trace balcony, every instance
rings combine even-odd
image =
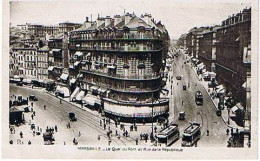
[[[134,101],[136,102],[121,100],[116,100],[108,98],[101,98],[105,101],[116,104],[123,105],[141,106],[158,106],[169,105],[169,99],[167,98],[161,98],[153,102],[149,100],[145,101]]]
[[[138,46],[138,47],[123,46],[119,47],[81,47],[69,46],[70,51],[71,50],[73,50],[94,51],[111,52],[157,52],[161,50],[163,48],[159,49],[156,49],[149,47]]]
[[[114,87],[110,87],[111,90],[119,92],[130,93],[148,93],[155,92],[161,89],[159,88],[122,88]]]
[[[160,77],[160,75],[158,74],[154,74],[142,76],[134,75],[129,75],[127,76],[115,74],[110,73],[106,73],[96,70],[87,70],[86,68],[82,68],[81,71],[82,72],[88,73],[90,74],[102,76],[114,79],[130,80],[144,80],[159,79]]]
[[[127,35],[121,34],[117,34],[119,35],[100,35],[93,37],[83,37],[79,35],[74,36],[70,37],[70,41],[82,41],[87,40],[85,41],[91,40],[89,41],[94,40],[159,40],[160,38],[161,37],[157,35],[147,34],[139,34],[135,35],[131,34]]]

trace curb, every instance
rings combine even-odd
[[[216,104],[212,98],[204,85],[202,84],[203,87],[208,94],[215,107],[216,111],[218,108]],[[227,126],[230,128],[234,128],[232,126],[228,125],[224,118],[223,117],[222,115],[221,118],[222,120],[226,125]],[[195,72],[194,68],[195,69],[196,68],[192,67],[193,71]],[[200,77],[195,73],[197,77],[198,78]]]

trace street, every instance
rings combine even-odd
[[[44,130],[47,126],[51,127],[56,125],[60,128],[56,134],[55,132],[55,144],[73,144],[72,139],[76,138],[80,145],[109,145],[136,145],[136,138],[139,138],[140,133],[151,133],[151,124],[143,125],[138,125],[138,132],[131,132],[130,137],[123,137],[122,132],[119,127],[115,127],[114,122],[111,122],[110,128],[113,132],[111,140],[111,144],[107,142],[109,140],[107,135],[108,127],[104,130],[104,127],[99,125],[102,118],[96,111],[83,110],[69,103],[64,101],[60,105],[60,99],[49,94],[43,89],[32,89],[29,87],[18,87],[10,84],[10,95],[14,94],[17,95],[23,95],[23,97],[27,97],[32,94],[37,96],[39,100],[34,103],[34,109],[36,112],[36,117],[34,120],[30,120],[30,115],[25,114],[25,119],[27,123],[31,121],[37,125],[41,125]],[[216,115],[214,105],[209,96],[201,84],[192,67],[191,68],[191,63],[184,64],[185,58],[185,54],[180,54],[180,56],[175,58],[172,67],[172,71],[169,72],[169,77],[173,76],[172,85],[172,91],[169,91],[170,103],[170,116],[169,120],[176,122],[179,126],[181,134],[185,127],[192,122],[197,122],[201,124],[202,130],[202,136],[197,146],[225,146],[229,135],[226,135],[226,131],[227,127],[223,121]],[[203,106],[197,106],[195,103],[195,92],[199,90],[202,92],[204,100]],[[71,122],[72,129],[67,129],[65,125],[69,122],[68,113],[73,111],[79,121]],[[182,111],[186,112],[186,118],[183,122],[178,120],[178,113]],[[172,145],[177,147],[181,146],[181,138]],[[152,144],[140,140],[139,145],[149,145]],[[121,134],[121,138],[119,140],[115,135],[116,131]],[[177,80],[176,76],[182,76],[182,80]],[[44,140],[40,137],[36,142],[42,141],[42,145]],[[167,84],[168,89],[170,89],[171,80]],[[187,90],[183,90],[183,85],[187,86]],[[209,136],[205,133],[209,129]],[[11,140],[16,138],[11,135]],[[46,105],[46,110],[44,110],[44,105]],[[100,136],[100,140],[98,141],[98,136]],[[81,135],[78,136],[79,131]]]
[[[173,77],[172,91],[174,102],[174,106],[169,106],[175,108],[170,110],[171,114],[173,110],[175,115],[174,120],[180,127],[180,132],[182,132],[187,125],[192,122],[197,122],[201,124],[202,128],[202,136],[199,142],[198,141],[198,146],[221,146],[221,147],[225,146],[228,139],[228,135],[226,135],[226,131],[227,127],[220,117],[216,116],[216,111],[213,103],[210,97],[200,83],[199,79],[196,75],[195,71],[191,68],[191,62],[184,64],[186,60],[185,56],[182,52],[178,57],[175,57],[174,62],[172,67],[173,69],[170,73]],[[201,91],[203,95],[203,105],[198,107],[195,103],[195,95],[196,91]],[[186,118],[185,121],[178,121],[178,113],[183,110],[186,114]],[[177,80],[176,77],[181,75],[183,75],[182,80]],[[187,86],[187,90],[183,90],[183,85]],[[206,131],[209,130],[209,136],[206,136]],[[183,105],[181,104],[183,100]]]

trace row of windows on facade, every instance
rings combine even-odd
[[[151,31],[131,31],[129,32],[119,31],[117,32],[105,32],[93,33],[95,32],[87,33],[75,33],[70,35],[70,39],[89,39],[98,37],[101,38],[111,38],[122,37],[139,38],[143,38],[148,37],[146,38],[151,38],[156,35],[160,35],[160,33],[155,31],[153,34]]]

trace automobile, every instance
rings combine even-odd
[[[186,113],[184,112],[179,112],[178,116],[178,120],[185,120]]]
[[[182,76],[177,76],[176,78],[177,80],[181,80],[182,78]]]
[[[196,105],[201,105],[202,107],[203,103],[203,96],[201,92],[200,91],[196,91],[195,95],[195,99]]]
[[[17,82],[16,85],[19,86],[23,86],[23,83],[21,82]]]
[[[75,113],[71,112],[70,111],[69,116],[70,121],[77,121],[77,118],[75,117]]]
[[[221,116],[222,112],[219,108],[216,112],[217,117],[218,116]]]
[[[53,145],[54,144],[53,141],[55,141],[55,140],[52,133],[50,132],[45,132],[44,134],[43,132],[44,145]]]
[[[33,95],[29,95],[29,100],[32,101],[38,101],[38,98],[37,97]]]
[[[183,85],[183,90],[186,90],[186,85]]]
[[[24,112],[30,112],[29,107],[25,107],[24,110]]]

